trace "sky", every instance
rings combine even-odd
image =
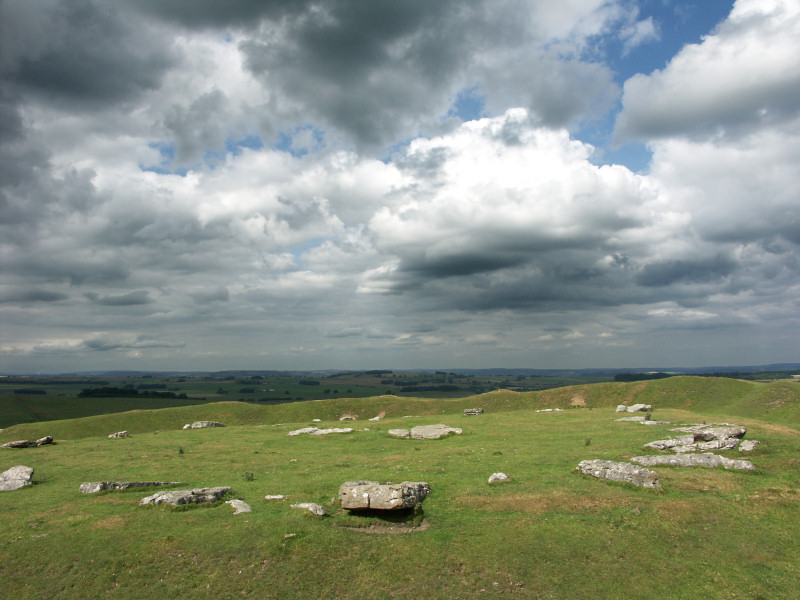
[[[105,370],[560,368],[742,365],[800,361],[800,0],[275,0],[260,2],[244,0],[0,0],[0,372],[53,372]]]

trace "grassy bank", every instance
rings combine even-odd
[[[794,541],[800,534],[800,434],[797,420],[798,386],[679,378],[642,383],[589,385],[527,394],[497,392],[469,399],[341,399],[268,407],[233,402],[126,413],[118,423],[106,415],[47,424],[20,425],[0,433],[3,441],[50,433],[59,443],[34,449],[0,451],[1,469],[24,463],[35,468],[35,486],[0,495],[0,574],[8,597],[109,598],[173,597],[182,598],[382,598],[389,597],[478,598],[501,593],[521,598],[794,598],[800,570],[800,553]],[[724,420],[748,425],[748,437],[763,441],[751,457],[755,472],[659,467],[663,490],[648,490],[586,478],[573,471],[580,460],[591,458],[622,459],[641,453],[641,444],[673,434],[668,427],[615,422],[614,406],[637,401],[653,403],[653,418],[679,423]],[[423,503],[427,529],[405,534],[376,534],[361,526],[377,521],[344,515],[332,500],[342,482],[356,479],[429,481],[434,493]],[[81,481],[106,480],[179,480],[187,487],[228,484],[254,511],[234,517],[228,505],[182,511],[137,506],[146,491],[117,492],[88,496],[77,491]],[[434,441],[399,440],[388,436],[387,429],[440,422],[464,428],[462,435]],[[352,434],[287,437],[287,433],[320,417],[320,426],[340,426],[337,417],[345,411],[359,414]],[[229,424],[227,428],[184,431],[177,427],[196,418],[212,418]],[[287,506],[305,500],[326,506],[330,516],[319,518]],[[122,428],[135,432],[132,438],[110,441],[105,435]],[[507,472],[511,483],[487,485],[490,473]],[[483,406],[485,415],[465,418],[463,407]],[[288,501],[265,501],[265,494],[288,494]],[[384,421],[366,422],[381,409],[388,413]],[[535,413],[535,409],[558,406],[565,412]]]

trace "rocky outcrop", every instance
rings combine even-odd
[[[671,430],[689,434],[671,439],[653,441],[643,446],[663,450],[671,450],[677,453],[683,453],[699,451],[720,450],[727,450],[737,448],[746,432],[746,428],[736,425],[725,424],[719,425],[708,425],[702,424],[682,427]]]
[[[171,485],[179,485],[181,482],[161,482],[157,481],[135,482],[104,481],[98,482],[85,482],[80,485],[79,491],[86,494],[95,493],[106,490],[113,491],[130,489],[144,487],[153,487]]]
[[[344,482],[340,487],[338,495],[343,508],[350,510],[399,510],[412,508],[421,502],[431,491],[427,482],[404,482],[397,484],[379,484],[373,481]]]
[[[184,425],[183,429],[194,429],[216,427],[225,427],[224,424],[218,422],[212,421],[200,420],[202,421],[196,421],[190,424]]]
[[[19,440],[10,442],[0,445],[0,448],[23,448],[36,447],[51,444],[53,443],[53,436],[46,436],[35,441],[27,440]]]
[[[244,513],[248,513],[252,511],[251,506],[241,500],[234,499],[225,502],[232,506],[235,510],[233,514],[235,515]]]
[[[0,491],[13,491],[31,485],[32,475],[35,469],[22,465],[18,465],[0,473]]]
[[[438,439],[446,436],[452,433],[457,435],[462,433],[462,429],[448,426],[443,424],[438,424],[434,425],[423,425],[412,428],[410,432],[410,437],[413,439]]]
[[[125,438],[129,437],[129,432],[127,431],[121,431],[107,435],[109,439],[116,439]]]
[[[509,477],[505,474],[501,472],[491,474],[488,480],[488,483],[506,482],[510,481]]]
[[[141,500],[139,505],[157,504],[165,504],[178,505],[215,502],[221,499],[231,488],[227,486],[219,486],[221,487],[199,488],[188,490],[166,491],[158,492]]]
[[[606,460],[586,460],[580,462],[576,470],[584,474],[594,477],[613,481],[626,482],[638,486],[648,488],[661,488],[658,474],[643,467],[640,467],[627,462],[618,462]]]
[[[652,410],[652,407],[653,406],[641,403],[637,403],[627,407],[627,412],[638,412],[642,411],[646,412]]]
[[[399,429],[391,429],[387,431],[390,436],[402,438],[410,438],[410,431],[407,429],[403,429],[397,428]]]
[[[318,504],[314,503],[298,503],[290,505],[291,508],[308,510],[317,516],[324,516],[326,513],[325,508]]]
[[[749,461],[743,460],[729,459],[712,453],[692,454],[683,453],[675,455],[664,455],[633,457],[631,461],[645,466],[666,465],[683,467],[694,466],[698,466],[711,468],[722,466],[726,469],[732,469],[753,470],[754,466]]]
[[[320,429],[316,427],[308,427],[297,430],[292,431],[287,434],[289,436],[295,436],[303,434],[318,435],[325,435],[333,433],[350,433],[354,430],[351,428],[338,428]]]
[[[464,410],[464,415],[478,415],[483,414],[484,411],[483,408],[469,408]]]

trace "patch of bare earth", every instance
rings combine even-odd
[[[349,530],[372,534],[404,534],[424,531],[430,528],[430,522],[424,519],[416,526],[404,523],[373,523],[367,526],[359,527],[343,526],[340,528]]]

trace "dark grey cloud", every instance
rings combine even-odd
[[[82,341],[81,346],[89,350],[98,351],[131,350],[144,349],[171,348],[180,348],[186,345],[182,342],[174,342],[162,340],[146,336],[139,336],[135,338],[127,338],[124,336],[117,337],[113,336],[93,338]]]
[[[175,64],[175,58],[168,41],[145,23],[126,12],[123,5],[89,0],[76,0],[72,2],[52,2],[45,0],[35,0],[30,2],[3,2],[0,8],[0,19],[16,24],[16,29],[5,29],[1,44],[3,58],[1,62],[4,84],[21,93],[35,94],[42,100],[70,104],[73,109],[86,110],[111,103],[131,100],[134,95],[157,87],[166,70]]]
[[[663,287],[677,282],[684,283],[710,283],[715,282],[730,275],[736,267],[735,262],[728,257],[718,256],[708,260],[678,260],[660,261],[647,264],[637,276],[636,280],[638,284],[648,287]]]
[[[140,290],[117,296],[106,296],[100,297],[98,294],[91,292],[84,294],[92,303],[104,306],[122,307],[129,306],[138,306],[153,303],[154,301],[150,296],[148,290]]]
[[[70,297],[64,293],[41,289],[28,289],[26,290],[14,290],[0,294],[0,303],[21,303],[42,302],[47,303],[63,301]]]
[[[190,293],[190,295],[197,304],[208,304],[216,302],[228,302],[230,298],[229,290],[224,286],[220,286],[215,289],[203,290]]]

